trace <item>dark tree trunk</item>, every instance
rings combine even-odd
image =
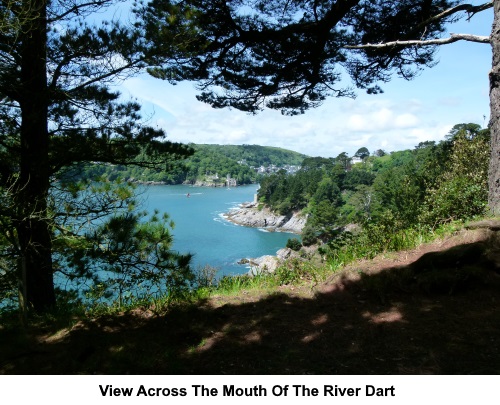
[[[46,18],[47,0],[26,0],[30,16],[26,20],[22,31],[21,76],[22,80],[21,87],[20,105],[22,117],[21,132],[20,172],[17,194],[18,216],[16,226],[22,252],[25,287],[27,305],[37,311],[45,310],[55,304],[55,297],[53,279],[51,234],[49,224],[47,205],[49,186],[49,164],[48,105],[46,67],[47,23]]]
[[[490,113],[491,149],[491,155],[489,171],[489,207],[491,212],[495,215],[500,215],[500,0],[494,0],[494,20],[491,35],[492,57],[492,69],[490,73]]]

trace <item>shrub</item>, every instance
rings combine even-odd
[[[287,242],[286,247],[291,249],[295,251],[299,251],[301,249],[302,245],[300,241],[296,238],[289,238]]]
[[[489,136],[487,132],[471,135],[468,131],[461,130],[454,136],[452,152],[446,164],[446,171],[436,180],[436,186],[428,191],[425,201],[426,209],[421,216],[420,220],[424,223],[431,225],[448,222],[455,220],[462,220],[485,214],[487,207],[487,200],[488,186],[487,182],[488,164],[490,156],[489,147]]]
[[[305,246],[309,246],[315,244],[317,241],[317,234],[315,230],[312,226],[308,225],[306,225],[303,230],[301,235],[302,239],[302,244]]]

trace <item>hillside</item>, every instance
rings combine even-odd
[[[482,129],[478,124],[456,124],[442,142],[422,142],[412,150],[398,151],[388,154],[384,152],[369,155],[367,150],[364,158],[356,162],[342,153],[335,158],[305,158],[300,169],[293,176],[280,172],[261,179],[258,194],[258,202],[266,205],[275,213],[288,216],[299,211],[308,217],[302,233],[302,242],[307,245],[321,242],[328,245],[326,254],[334,258],[340,243],[344,244],[338,230],[353,224],[361,224],[368,240],[365,245],[376,246],[385,241],[388,236],[417,229],[434,229],[439,225],[455,220],[464,220],[486,214],[488,190],[487,175],[490,156],[490,138],[488,129]]]
[[[198,151],[205,151],[219,154],[236,161],[240,161],[244,160],[246,165],[255,167],[275,165],[281,167],[285,165],[301,165],[303,160],[308,156],[303,154],[282,148],[256,145],[223,145],[203,144],[193,145]]]
[[[298,167],[307,156],[296,152],[280,148],[255,145],[224,145],[190,144],[195,153],[185,160],[172,162],[168,167],[155,169],[133,166],[88,164],[82,172],[82,176],[105,176],[112,181],[118,177],[128,180],[139,182],[146,182],[168,184],[198,183],[208,185],[224,185],[227,175],[236,180],[238,185],[256,183],[266,174],[277,172],[280,168],[291,169],[289,165]],[[138,157],[143,160],[148,157],[142,156]]]
[[[53,321],[41,322],[26,331],[2,328],[4,343],[0,348],[0,374],[81,374],[419,374],[500,374],[499,322],[500,276],[494,271],[500,262],[500,222],[490,222],[476,224],[437,241],[413,249],[354,263],[340,272],[330,274],[323,283],[307,280],[266,290],[242,289],[235,295],[215,295],[195,303],[182,305],[157,313],[151,309],[137,309],[117,315],[104,315],[90,319],[71,320],[71,327],[58,327]]]
[[[185,182],[193,183],[197,182],[214,183],[222,183],[227,176],[236,179],[238,185],[258,182],[263,174],[276,172],[281,168],[287,169],[291,166],[299,166],[306,156],[292,151],[274,147],[268,147],[256,145],[224,145],[190,144],[195,151],[194,155],[187,159],[184,163],[186,177]]]

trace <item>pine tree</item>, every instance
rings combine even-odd
[[[52,192],[56,177],[64,170],[80,163],[93,161],[102,163],[151,165],[164,164],[169,160],[190,154],[189,148],[165,141],[163,132],[142,125],[139,104],[123,101],[118,93],[111,91],[109,84],[135,73],[146,66],[151,55],[138,28],[115,21],[92,26],[86,18],[115,4],[117,0],[72,1],[48,0],[21,0],[1,3],[0,8],[0,126],[0,192],[5,203],[0,209],[2,229],[2,255],[18,262],[26,303],[37,312],[55,305],[54,274],[54,240],[56,233],[56,216]],[[135,158],[146,148],[154,161],[139,161]],[[73,207],[66,212],[79,211]]]

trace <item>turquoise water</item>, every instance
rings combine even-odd
[[[224,188],[211,188],[184,186],[155,186],[144,187],[144,208],[150,212],[157,208],[161,213],[167,212],[175,224],[173,249],[183,253],[194,253],[193,264],[194,268],[208,264],[219,269],[221,275],[230,275],[247,273],[248,268],[236,263],[243,258],[253,258],[269,254],[274,255],[276,251],[284,247],[288,239],[297,235],[278,232],[270,232],[260,229],[239,226],[231,223],[224,219],[222,214],[236,208],[240,203],[253,201],[258,185],[245,186],[228,189]]]

